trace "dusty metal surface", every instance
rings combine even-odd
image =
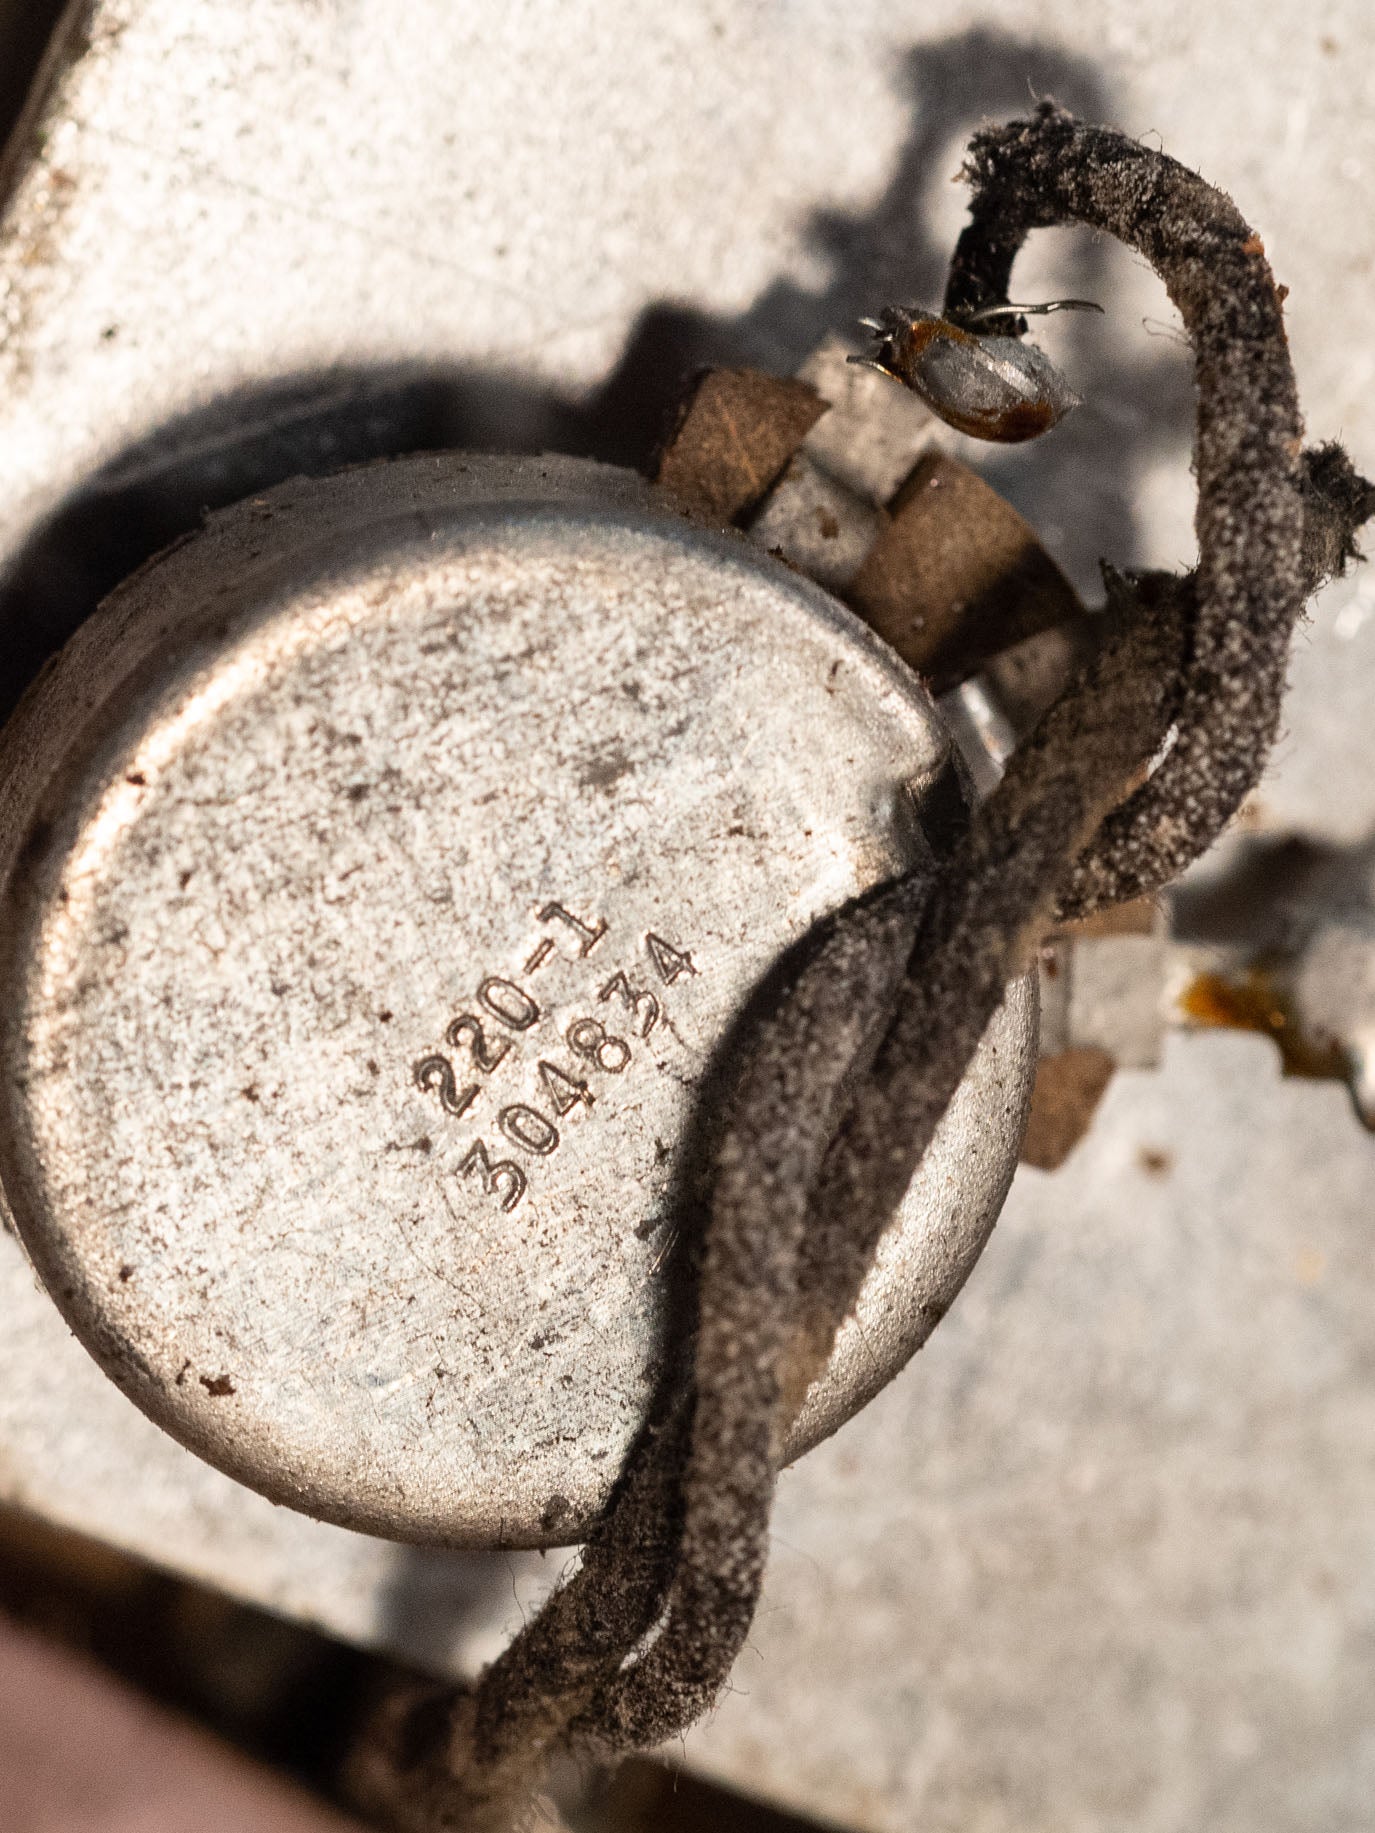
[[[596,1520],[671,1361],[681,1226],[709,1155],[712,1086],[730,1078],[734,1022],[782,957],[831,909],[920,860],[920,786],[938,776],[949,744],[917,679],[831,599],[742,540],[700,531],[629,474],[570,461],[421,457],[257,496],[137,575],[82,630],[7,726],[0,933],[5,1083],[0,1144],[5,1193],[33,1259],[79,1335],[129,1396],[192,1449],[273,1497],[352,1527],[454,1545],[564,1544]],[[926,1160],[792,1441],[795,1455],[830,1432],[906,1361],[952,1301],[992,1227],[1010,1180],[1034,1059],[1034,994],[1022,985],[1000,1016]]]
[[[1367,472],[1375,466],[1369,186],[1375,167],[1375,27],[1365,0],[1328,0],[1304,13],[1228,0],[1207,10],[1054,0],[855,0],[845,7],[683,4],[654,19],[620,0],[504,8],[499,32],[447,5],[254,1],[228,12],[147,0],[103,9],[95,56],[66,94],[0,243],[0,479],[6,631],[29,655],[197,511],[304,468],[423,443],[565,444],[623,457],[649,442],[686,363],[753,362],[791,374],[820,341],[889,299],[934,304],[963,199],[949,179],[966,132],[1043,94],[1152,138],[1230,190],[1259,227],[1279,278],[1311,437],[1341,433]],[[1375,1163],[1340,1086],[1278,1079],[1272,1043],[1218,1034],[1167,1038],[1160,1070],[1117,1075],[1088,1137],[1061,1174],[1024,1173],[965,1297],[907,1375],[785,1481],[770,1592],[732,1695],[688,1749],[689,1762],[866,1833],[1197,1833],[1355,1833],[1375,1796],[1370,1369],[1369,1238]],[[188,1456],[132,1409],[74,1344],[4,1238],[0,1481],[57,1518],[157,1544],[162,1558],[353,1636],[461,1668],[492,1654],[555,1563],[403,1551],[274,1508]],[[1095,296],[1108,319],[1047,326],[1043,339],[1086,404],[1043,442],[980,462],[1090,599],[1098,560],[1179,566],[1192,556],[1188,365],[1160,290],[1115,250],[1059,234],[1035,239],[1017,268],[1020,293]],[[1375,831],[1375,586],[1368,569],[1325,592],[1297,643],[1283,741],[1253,815],[1259,837],[1357,853]]]

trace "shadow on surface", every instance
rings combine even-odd
[[[573,399],[520,374],[427,365],[272,379],[159,429],[97,474],[42,525],[0,583],[0,629],[5,630],[10,670],[0,689],[0,715],[103,596],[153,553],[199,524],[202,514],[298,475],[413,451],[459,448],[525,453],[556,449],[629,466],[646,463],[689,374],[704,365],[747,364],[790,373],[829,332],[851,333],[857,317],[888,301],[936,302],[948,253],[926,226],[931,178],[947,179],[952,146],[985,119],[1025,111],[1033,94],[1051,93],[1082,115],[1110,118],[1110,97],[1093,67],[1051,48],[975,31],[915,49],[901,65],[911,127],[882,197],[863,215],[818,214],[808,232],[834,277],[817,291],[779,280],[738,317],[721,318],[679,305],[655,304],[634,324],[615,370],[587,399]],[[1143,467],[1187,449],[1191,408],[1189,362],[1175,349],[1126,357],[1121,328],[1099,344],[1075,341],[1076,384],[1092,404],[1042,444],[988,455],[987,474],[1031,519],[1068,529],[1064,558],[1081,572],[1100,553],[1127,564],[1137,556],[1131,505]],[[384,1641],[438,1667],[499,1591],[510,1596],[513,1572],[505,1556],[397,1549],[394,1581],[382,1607]],[[1067,295],[1101,296],[1107,279],[1104,251],[1086,236],[1070,245],[1058,286]]]
[[[1325,919],[1350,911],[1365,916],[1375,905],[1375,834],[1348,846],[1318,841],[1296,833],[1238,836],[1217,859],[1208,860],[1170,890],[1171,930],[1179,941],[1248,952],[1256,958],[1300,949],[1316,926]]]
[[[1032,94],[1050,93],[1087,117],[1108,118],[1109,99],[1093,68],[1063,53],[979,31],[913,50],[902,65],[912,124],[885,192],[865,215],[817,214],[807,233],[835,277],[818,291],[778,281],[738,317],[722,318],[679,305],[653,305],[635,322],[614,372],[587,398],[576,400],[519,373],[422,364],[275,378],[234,393],[156,431],[105,467],[46,520],[0,579],[0,628],[6,632],[7,669],[0,687],[0,717],[7,713],[39,667],[110,590],[153,553],[197,525],[203,513],[298,475],[421,450],[563,451],[633,467],[647,463],[691,374],[707,365],[744,364],[790,373],[829,333],[853,334],[857,317],[886,301],[936,301],[948,252],[925,227],[933,168],[944,181],[954,148],[983,121],[1025,109]],[[983,465],[990,480],[1036,524],[1062,532],[1057,557],[1082,581],[1092,581],[1099,554],[1128,565],[1138,557],[1130,504],[1141,470],[1162,455],[1187,451],[1191,405],[1191,366],[1175,348],[1123,357],[1124,339],[1075,326],[1071,368],[1088,405],[1042,443],[988,451]],[[1104,248],[1084,235],[1069,250],[1059,285],[1066,294],[1104,295]]]

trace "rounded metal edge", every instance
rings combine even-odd
[[[1030,972],[1010,984],[921,1162],[919,1175],[950,1188],[959,1171],[958,1197],[934,1231],[920,1228],[917,1214],[899,1212],[883,1235],[856,1307],[840,1329],[829,1365],[810,1390],[788,1436],[785,1458],[791,1464],[839,1430],[893,1380],[924,1345],[954,1303],[991,1237],[1017,1168],[1018,1150],[1026,1125],[1039,1046],[1039,1001],[1036,975]],[[920,1302],[897,1305],[887,1301],[897,1284],[919,1287]]]
[[[0,766],[6,770],[8,833],[0,833],[0,867],[6,884],[0,911],[0,959],[7,961],[24,925],[16,924],[12,882],[15,864],[38,863],[42,808],[56,781],[83,766],[87,738],[121,696],[133,692],[171,626],[148,627],[145,642],[104,693],[83,696],[79,736],[71,736],[71,699],[98,670],[102,653],[117,648],[149,588],[169,584],[164,569],[207,577],[246,562],[241,591],[272,589],[245,536],[267,515],[311,529],[313,512],[325,501],[347,518],[354,548],[374,543],[389,522],[434,507],[448,514],[500,504],[608,509],[699,545],[704,542],[754,569],[771,563],[734,535],[682,530],[682,518],[657,504],[642,480],[575,460],[485,461],[428,457],[357,469],[327,480],[303,480],[219,514],[200,535],[165,552],[116,590],[35,686],[0,737]],[[844,1423],[914,1353],[954,1296],[988,1235],[1015,1165],[1015,1137],[991,1140],[1004,1175],[941,1268],[935,1292],[892,1338],[880,1371],[848,1387],[830,1372],[812,1393],[795,1430],[789,1457],[797,1456]],[[126,1394],[167,1430],[159,1382],[104,1325],[99,1304],[85,1304],[58,1246],[21,1228],[33,1262],[80,1339]],[[860,644],[898,682],[905,673],[886,645],[824,591],[788,571],[787,585],[848,642]],[[337,543],[313,533],[280,559],[280,570],[292,572],[314,548],[330,573],[348,564]],[[247,1473],[212,1440],[203,1442],[180,1421],[174,1435],[240,1481]],[[873,1369],[873,1334],[877,1325],[867,1287],[857,1315],[842,1332],[867,1334],[864,1369]],[[282,1483],[271,1490],[274,1499],[327,1518],[342,1518]],[[185,622],[194,633],[209,615],[225,618],[223,598],[196,601]],[[904,1231],[900,1223],[890,1229],[882,1252],[902,1271]],[[375,481],[391,486],[373,514],[360,521],[350,513],[367,502]],[[60,703],[66,712],[67,740],[54,748],[50,713]],[[913,676],[906,697],[931,721],[936,715]],[[504,1544],[557,1544],[568,1535],[525,1536],[506,1536]],[[401,1538],[396,1522],[361,1523],[352,1515],[347,1524]],[[14,1155],[0,1142],[0,1170],[15,1178]],[[12,816],[24,807],[26,781],[30,791],[27,823]]]

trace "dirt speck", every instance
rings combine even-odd
[[[199,1377],[200,1383],[211,1397],[218,1398],[232,1396],[236,1391],[233,1381],[228,1375],[222,1375],[213,1378],[205,1376]]]
[[[571,1515],[571,1506],[567,1498],[557,1492],[549,1498],[541,1515],[541,1527],[546,1530],[554,1529]]]
[[[632,762],[619,747],[613,747],[589,760],[580,768],[578,780],[581,786],[588,789],[610,789],[634,768]]]
[[[1300,1285],[1309,1289],[1322,1283],[1327,1272],[1328,1260],[1326,1253],[1319,1248],[1308,1246],[1300,1250],[1295,1261],[1295,1275]]]

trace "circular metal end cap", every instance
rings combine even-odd
[[[73,1328],[123,1389],[173,1435],[268,1496],[348,1525],[402,1538],[472,1545],[568,1543],[601,1512],[669,1353],[681,1190],[699,1173],[692,1140],[701,1087],[746,999],[781,953],[824,914],[912,862],[919,840],[910,782],[930,779],[947,745],[928,698],[895,658],[824,594],[739,540],[709,536],[656,505],[639,481],[586,464],[425,457],[289,486],[230,510],[127,582],[82,632],[7,728],[0,767],[13,783],[3,884],[1,1169],[25,1243]],[[1029,991],[1018,989],[989,1032],[796,1431],[795,1453],[830,1430],[903,1364],[950,1301],[988,1234],[1011,1173],[1033,1061]]]

